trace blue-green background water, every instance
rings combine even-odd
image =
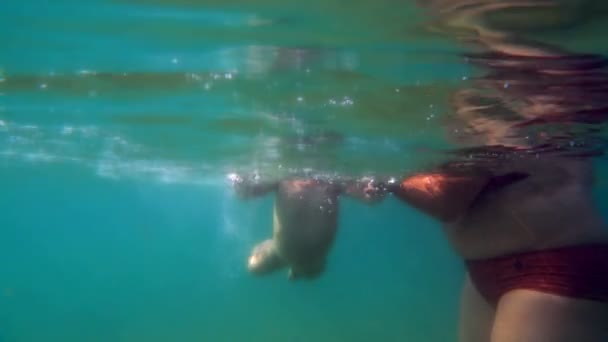
[[[237,200],[223,177],[227,172],[256,169],[260,174],[275,176],[307,168],[328,172],[404,171],[434,159],[416,148],[444,146],[441,125],[435,121],[445,107],[446,95],[475,71],[455,56],[460,47],[447,39],[423,32],[419,25],[425,19],[412,4],[386,0],[364,5],[330,1],[291,2],[99,1],[40,1],[0,2],[0,244],[0,341],[455,341],[462,268],[432,220],[391,198],[372,208],[346,198],[342,203],[339,235],[325,276],[312,282],[288,282],[283,272],[263,279],[248,276],[244,264],[252,246],[270,235],[272,196],[245,202]],[[327,132],[345,138],[313,141]],[[597,198],[605,187],[600,180]]]
[[[2,188],[9,190],[2,195],[2,290],[1,305],[2,338],[7,341],[70,340],[76,341],[197,340],[221,341],[274,339],[296,341],[364,341],[369,339],[428,341],[452,340],[455,333],[457,296],[460,283],[460,267],[440,238],[432,222],[393,201],[373,209],[344,200],[341,231],[326,276],[314,282],[290,283],[283,272],[265,279],[255,279],[246,274],[244,266],[250,246],[268,237],[271,225],[271,197],[251,204],[238,202],[221,187],[166,186],[145,182],[105,180],[70,167],[49,166],[36,170],[25,166],[2,173]]]

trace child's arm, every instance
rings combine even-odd
[[[253,180],[248,179],[244,179],[240,176],[236,174],[232,174],[227,177],[231,182],[234,188],[237,195],[238,196],[243,199],[248,199],[256,197],[262,196],[272,191],[276,191],[278,187],[278,181],[264,182],[260,182]]]

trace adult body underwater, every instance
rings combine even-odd
[[[527,13],[534,13],[532,26],[539,30],[542,25],[571,27],[580,18],[589,17],[581,12],[600,2],[566,3],[562,1],[500,1],[432,0],[419,3],[438,16],[437,23],[473,49],[464,59],[485,71],[485,75],[469,80],[469,87],[456,91],[452,97],[453,114],[446,125],[448,133],[455,141],[475,146],[458,150],[454,159],[441,166],[403,178],[391,191],[400,199],[441,221],[446,236],[455,252],[465,261],[467,273],[462,295],[459,333],[461,342],[608,342],[608,229],[593,200],[594,171],[592,157],[602,155],[604,146],[593,149],[593,134],[608,117],[606,60],[599,55],[577,54],[524,37]],[[508,20],[495,24],[502,13],[519,27],[509,31]]]

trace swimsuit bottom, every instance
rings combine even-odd
[[[496,305],[501,296],[510,290],[525,289],[567,297],[604,302],[608,302],[608,244],[602,245],[586,245],[563,247],[553,249],[527,252],[509,255],[495,258],[479,260],[467,260],[466,264],[471,280],[479,292],[489,303]]]

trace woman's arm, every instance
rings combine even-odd
[[[440,169],[436,172],[420,173],[405,178],[399,183],[392,186],[389,190],[398,198],[427,214],[436,218],[443,222],[452,222],[463,216],[492,178],[491,173],[479,170],[454,171]]]

